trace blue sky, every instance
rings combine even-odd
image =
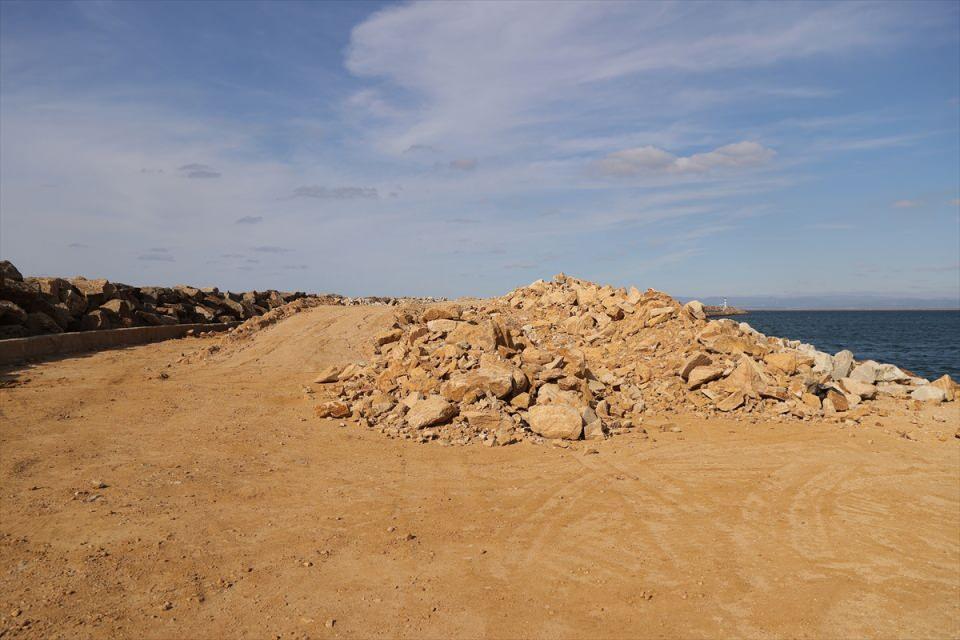
[[[0,12],[0,253],[27,273],[101,276],[135,284],[195,283],[238,289],[274,287],[362,294],[494,295],[559,271],[598,281],[652,287],[682,296],[889,297],[960,299],[960,3],[468,3],[71,3],[3,1]]]

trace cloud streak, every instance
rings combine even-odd
[[[373,187],[340,186],[331,188],[317,185],[308,185],[298,187],[292,192],[292,197],[297,198],[332,199],[338,200],[357,199],[375,199],[379,198],[378,189]]]
[[[715,170],[748,168],[767,164],[776,155],[774,151],[756,142],[744,141],[719,147],[711,151],[687,156],[677,156],[654,146],[646,146],[618,151],[607,156],[597,163],[597,169],[602,175],[617,176],[633,176],[652,173],[681,175],[704,174]]]

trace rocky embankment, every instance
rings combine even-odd
[[[704,311],[708,317],[717,317],[741,315],[746,315],[748,312],[742,309],[734,307],[714,305],[704,305]]]
[[[51,333],[172,324],[235,322],[261,316],[292,301],[308,297],[327,304],[348,304],[354,301],[337,295],[309,296],[303,292],[251,291],[242,293],[222,292],[216,288],[200,288],[182,285],[173,287],[135,287],[102,279],[42,277],[24,277],[10,261],[0,261],[0,339],[25,337]]]
[[[493,446],[525,439],[599,439],[631,429],[642,430],[645,415],[685,410],[705,416],[713,414],[760,416],[779,421],[824,419],[854,424],[876,412],[875,405],[885,398],[917,403],[953,401],[959,388],[947,375],[931,383],[891,364],[856,361],[849,350],[827,355],[810,345],[760,334],[748,325],[727,319],[709,320],[701,303],[694,301],[682,305],[663,292],[618,289],[559,275],[552,282],[538,281],[499,298],[462,304],[410,305],[397,309],[393,328],[375,338],[373,360],[328,368],[316,380],[321,402],[315,407],[318,417],[350,418],[392,436],[464,444],[478,440]]]

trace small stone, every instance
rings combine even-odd
[[[331,618],[331,619],[326,620],[325,624],[326,628],[333,628],[336,624],[336,619]]]

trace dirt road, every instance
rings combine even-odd
[[[375,431],[315,418],[303,387],[321,366],[363,357],[368,337],[388,323],[388,310],[372,307],[323,307],[299,314],[201,362],[176,362],[214,339],[187,339],[63,359],[5,372],[0,397],[0,636],[5,638],[212,637],[287,638],[382,637],[449,638],[960,637],[960,442],[954,438],[957,402],[906,421],[883,420],[853,429],[830,425],[771,424],[669,417],[680,431],[658,429],[667,418],[650,417],[647,439],[635,434],[562,448],[525,443],[502,448],[452,447],[387,439]]]

